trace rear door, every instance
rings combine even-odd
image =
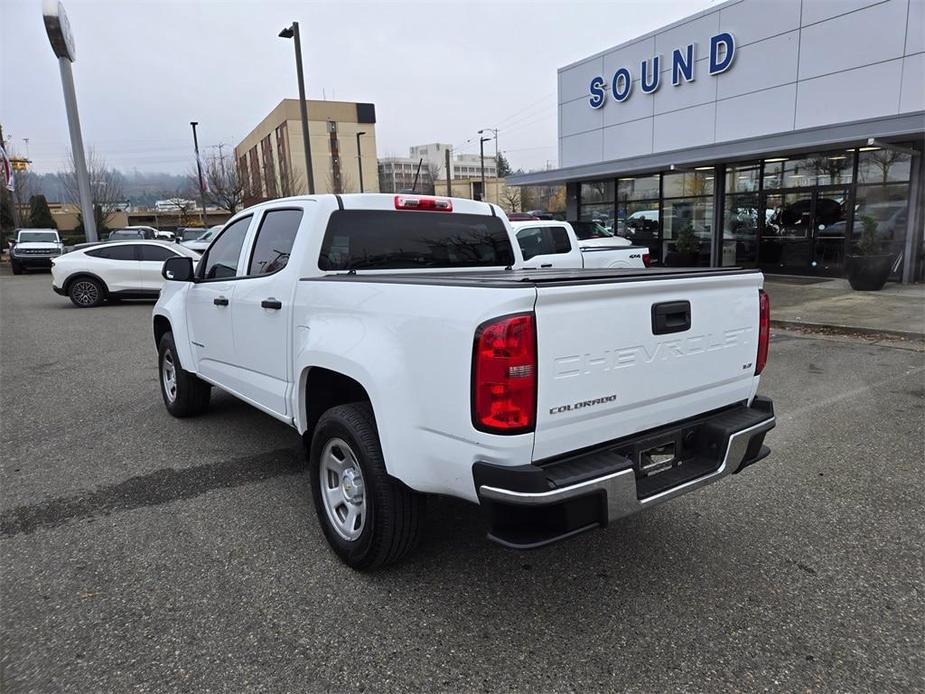
[[[163,265],[166,260],[177,255],[171,249],[155,244],[138,244],[140,255],[139,265],[140,269],[141,286],[146,291],[160,291],[164,281],[162,274]]]
[[[540,225],[524,227],[517,230],[516,235],[524,260],[524,268],[582,268],[582,259],[580,251],[573,242],[573,237],[564,226],[558,225],[553,226]]]
[[[255,236],[246,254],[245,278],[238,283],[231,312],[235,347],[236,388],[240,394],[280,415],[288,415],[288,386],[290,382],[290,354],[292,315],[292,299],[298,278],[294,276],[295,267],[287,271],[290,254],[304,215],[302,208],[292,206],[265,210],[259,220]]]
[[[749,399],[754,394],[759,314],[758,295],[762,277],[759,272],[707,273],[662,276],[650,280],[641,275],[614,282],[538,286],[536,308],[538,351],[537,419],[534,458],[541,459],[626,436]]]

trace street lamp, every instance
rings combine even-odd
[[[283,29],[278,34],[280,38],[294,39],[294,44],[296,60],[296,65],[300,102],[300,109],[304,147],[307,186],[308,194],[313,195],[315,191],[311,157],[311,152],[309,134],[309,125],[302,59],[299,26],[298,22],[294,21],[291,26]]]
[[[484,152],[484,142],[492,140],[492,137],[483,137],[482,134],[487,130],[483,129],[478,131],[480,138],[480,156],[481,178],[481,200],[485,200],[485,175]]]
[[[190,124],[192,128],[194,142],[194,146],[198,175],[198,181],[200,193],[200,197],[202,212],[202,222],[204,228],[206,225],[206,210],[205,185],[203,175],[202,164],[198,145],[197,128],[198,122],[192,120]]]
[[[356,133],[357,149],[358,155],[357,153],[359,176],[359,185],[360,193],[364,192],[363,176],[362,163],[361,142],[360,140],[361,136],[366,134],[365,130]]]
[[[498,187],[498,157],[499,153],[498,144],[498,134],[499,130],[496,128],[486,128],[478,131],[480,135],[485,132],[489,132],[493,134],[493,138],[495,142],[495,151],[496,173],[495,177],[496,203],[500,198]]]

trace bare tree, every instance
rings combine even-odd
[[[203,177],[207,184],[206,200],[217,207],[232,214],[238,211],[243,205],[243,200],[245,196],[245,179],[241,175],[233,157],[219,152],[204,161]],[[198,169],[192,169],[189,174],[191,181],[191,187],[198,191],[199,187]]]
[[[118,171],[108,168],[104,159],[91,148],[87,152],[86,159],[92,205],[98,234],[109,228],[109,221],[113,213],[117,211],[117,203],[124,201],[124,194],[122,184],[122,178]],[[80,205],[80,198],[73,153],[69,153],[69,169],[62,177],[62,181],[68,201]]]
[[[436,161],[426,161],[422,171],[422,178],[424,178],[424,184],[429,186],[429,192],[433,195],[436,191],[436,182],[441,179],[442,168]]]
[[[518,212],[518,207],[520,206],[521,196],[519,188],[515,187],[504,187],[501,194],[501,203],[507,212]]]

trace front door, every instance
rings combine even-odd
[[[190,330],[197,371],[206,378],[235,390],[235,349],[231,311],[235,299],[235,293],[242,276],[242,252],[246,235],[253,217],[250,215],[239,219],[226,226],[201,259],[197,268],[197,281],[190,287],[187,301],[188,323]]]
[[[769,193],[765,197],[763,222],[759,247],[759,265],[767,272],[832,276],[841,276],[843,267],[845,242],[847,234],[849,189],[845,186],[838,186],[795,191]]]

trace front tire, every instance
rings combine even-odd
[[[106,297],[106,293],[105,288],[101,282],[91,277],[79,277],[71,282],[68,288],[68,294],[73,304],[80,308],[96,307],[102,304]]]
[[[11,260],[11,270],[14,275],[19,275],[23,274],[24,270],[23,266],[15,260]]]
[[[425,497],[387,474],[373,413],[369,403],[353,403],[332,408],[322,415],[315,430],[309,453],[309,475],[316,513],[327,541],[343,562],[357,570],[372,569],[398,561],[416,547],[423,533]]]
[[[179,418],[191,417],[202,413],[208,408],[211,392],[211,386],[193,374],[184,370],[180,363],[172,333],[167,331],[161,338],[158,351],[159,373],[160,388],[166,409],[173,416]]]

